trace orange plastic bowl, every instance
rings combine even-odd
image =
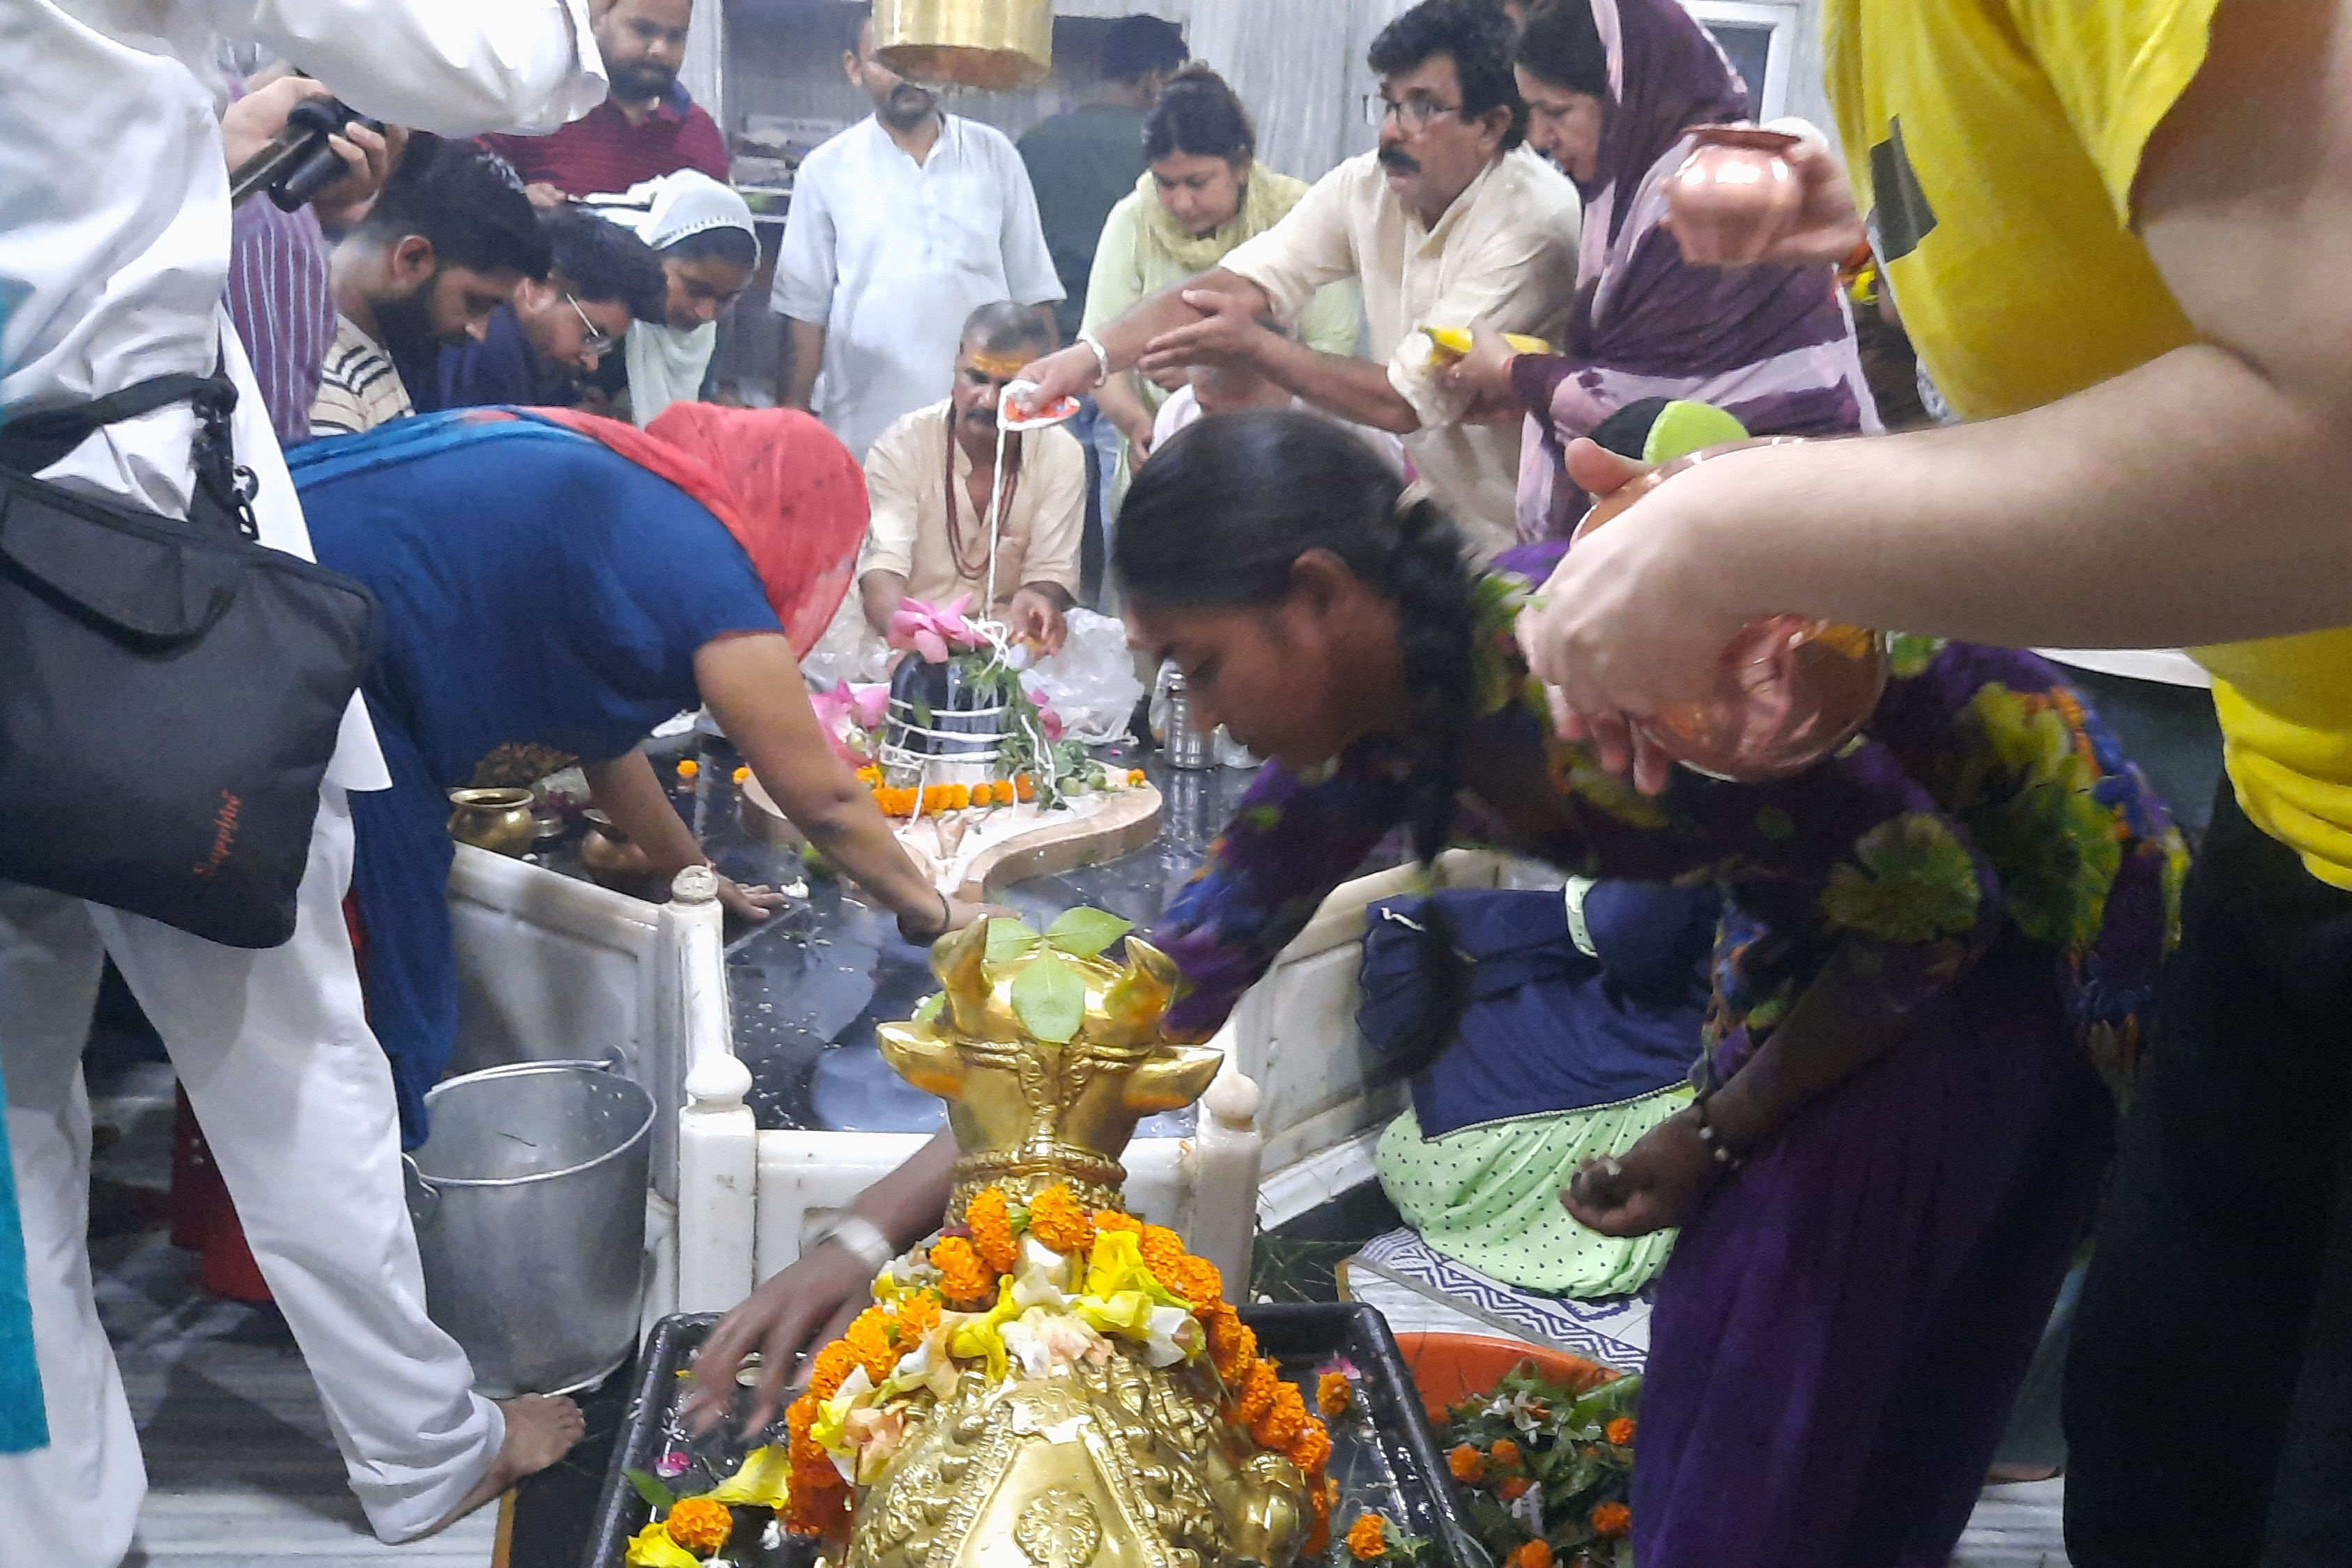
[[[1434,1331],[1406,1331],[1394,1336],[1433,1426],[1445,1423],[1451,1407],[1474,1395],[1487,1393],[1523,1362],[1534,1361],[1539,1374],[1580,1394],[1622,1374],[1571,1353],[1496,1337]]]

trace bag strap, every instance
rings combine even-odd
[[[98,429],[137,418],[176,403],[190,403],[201,425],[191,450],[197,485],[191,498],[191,514],[228,523],[248,539],[257,538],[257,527],[249,506],[257,487],[250,471],[235,463],[229,420],[239,395],[222,366],[208,375],[180,374],[155,377],[100,398],[23,414],[0,424],[0,467],[30,477],[61,460]]]

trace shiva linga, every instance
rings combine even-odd
[[[912,1084],[946,1099],[961,1153],[944,1229],[877,1276],[874,1306],[813,1363],[809,1393],[790,1410],[790,1528],[824,1537],[825,1560],[851,1568],[1287,1568],[1328,1537],[1329,1438],[1224,1300],[1218,1272],[1168,1231],[1125,1213],[1120,1157],[1141,1117],[1191,1104],[1212,1082],[1223,1053],[1166,1039],[1161,1019],[1179,985],[1172,962],[1139,940],[1127,941],[1123,965],[1098,956],[1125,924],[1102,914],[1084,939],[1061,922],[1045,935],[1000,919],[940,940],[930,960],[943,988],[911,1021],[878,1030],[884,1058]]]

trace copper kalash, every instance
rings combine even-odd
[[[1112,1339],[1109,1352],[1032,1378],[1014,1361],[1002,1377],[967,1366],[946,1398],[908,1409],[905,1443],[856,1504],[846,1568],[1212,1568],[1247,1563],[1286,1568],[1312,1530],[1308,1480],[1288,1457],[1262,1449],[1229,1415],[1228,1395],[1208,1357],[1155,1368],[1135,1344]],[[1217,1073],[1220,1052],[1167,1042],[1160,1027],[1177,980],[1171,962],[1139,940],[1128,940],[1125,966],[1036,949],[990,964],[984,922],[939,942],[931,960],[945,996],[932,1022],[886,1026],[879,1031],[885,1058],[913,1084],[945,1098],[961,1150],[948,1224],[956,1226],[975,1196],[992,1185],[1019,1205],[1060,1184],[1089,1210],[1121,1210],[1122,1153],[1139,1118],[1192,1103]],[[1070,963],[1085,980],[1084,1020],[1066,1044],[1038,1039],[1024,1027],[1013,992],[1031,963]]]

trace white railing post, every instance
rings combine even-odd
[[[1255,1237],[1262,1144],[1255,1120],[1261,1096],[1255,1081],[1241,1072],[1230,1054],[1201,1100],[1198,1129],[1193,1141],[1195,1174],[1190,1249],[1216,1266],[1223,1276],[1227,1299],[1235,1302],[1247,1301]]]
[[[745,1299],[752,1287],[752,1239],[756,1222],[757,1132],[754,1115],[745,1101],[753,1082],[749,1069],[733,1056],[723,945],[723,913],[717,900],[718,876],[707,867],[690,867],[678,873],[663,915],[665,982],[672,989],[663,1020],[673,1032],[674,1063],[683,1067],[682,1102],[676,1114],[677,1310],[685,1312],[725,1310]]]

